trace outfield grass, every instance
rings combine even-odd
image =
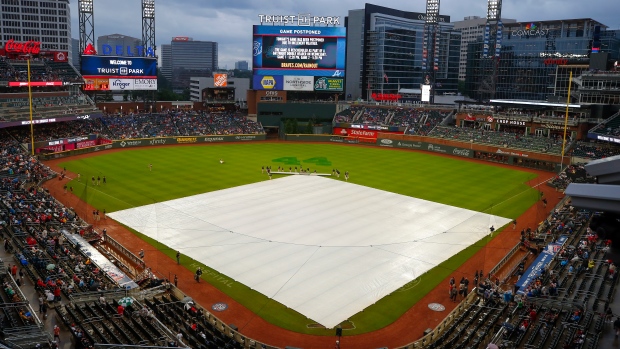
[[[73,181],[68,184],[74,188],[74,193],[98,209],[110,212],[236,186],[268,180],[266,174],[261,174],[261,166],[303,167],[320,172],[331,172],[334,168],[351,173],[350,182],[392,192],[509,218],[516,218],[538,200],[538,192],[524,183],[536,176],[532,173],[423,153],[377,148],[322,144],[276,143],[239,144],[145,148],[105,154],[80,160],[61,163],[70,171],[81,174],[81,182]],[[355,328],[345,332],[355,334],[372,331],[389,325],[484,245],[488,241],[482,240],[422,276],[422,282],[405,287],[352,317]],[[205,279],[271,323],[297,332],[330,335],[334,331],[307,327],[312,321],[274,301],[244,286],[230,288],[218,282],[210,275]],[[138,233],[145,240],[172,258],[175,252],[165,246]],[[107,185],[92,186],[89,178],[106,175]],[[190,260],[184,266],[198,263]],[[149,164],[154,166],[149,172]],[[220,165],[219,159],[226,162]]]

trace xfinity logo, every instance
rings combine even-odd
[[[166,140],[164,139],[154,139],[150,141],[151,146],[152,145],[156,145],[160,144],[162,145],[166,144]]]
[[[126,82],[121,82],[123,81],[116,79],[118,80],[113,81],[112,86],[120,88],[122,90],[123,90],[129,86],[130,86],[130,83]]]

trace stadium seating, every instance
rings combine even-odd
[[[449,139],[490,145],[514,149],[519,149],[528,151],[543,152],[556,154],[560,154],[562,149],[562,140],[560,139],[515,133],[467,128],[439,126],[433,129],[427,136],[431,137]]]
[[[74,82],[83,82],[83,80],[74,67],[67,62],[56,62],[49,60],[34,59],[30,63],[30,81],[51,81]],[[25,82],[28,81],[28,64],[26,60],[9,60],[3,59],[0,63],[0,72],[3,74],[0,80]]]
[[[620,146],[610,143],[579,142],[576,143],[572,150],[572,156],[591,159],[593,160],[602,158],[606,158],[611,156],[620,155]]]
[[[559,190],[564,190],[571,183],[594,183],[596,180],[588,175],[583,164],[575,164],[567,167],[565,170],[549,181],[548,180],[547,184]]]
[[[113,139],[141,138],[171,136],[227,135],[232,134],[260,134],[265,132],[259,124],[241,115],[230,113],[219,114],[197,113],[189,113],[172,111],[164,114],[138,114],[125,116],[113,114],[104,116],[101,120],[108,130]]]
[[[81,94],[71,94],[66,92],[62,93],[50,94],[47,95],[40,93],[33,98],[33,119],[49,118],[79,114],[86,114],[99,111],[88,98]],[[13,98],[0,99],[0,105],[3,105],[0,109],[0,121],[28,120],[30,116],[30,112],[29,101],[27,97],[15,97]]]
[[[598,214],[573,208],[568,200],[551,212],[537,230],[546,242],[556,241],[561,235],[568,238],[541,276],[525,289],[525,296],[511,296],[512,284],[498,285],[482,279],[472,295],[473,301],[424,347],[430,348],[478,348],[494,339],[501,345],[528,348],[596,348],[605,324],[604,313],[615,293],[618,278],[615,265],[608,259],[609,239],[596,235],[594,221]],[[21,152],[18,141],[19,134],[0,137],[0,228],[14,257],[42,295],[59,289],[65,298],[120,290],[118,286],[95,266],[86,262],[88,258],[75,246],[61,238],[58,231],[87,232],[88,226],[69,209],[36,184],[54,175],[48,168]],[[186,344],[193,348],[242,348],[221,326],[215,326],[211,316],[198,305],[189,304],[171,294],[146,298],[127,307],[123,316],[118,314],[118,297],[110,297],[105,303],[87,300],[57,306],[56,310],[60,319],[69,327],[76,342],[87,347],[92,344],[163,345],[174,340],[169,333],[181,333]],[[125,119],[143,125],[139,133],[162,132],[169,127],[180,132],[198,132],[190,124],[198,119],[205,125],[198,128],[215,132],[239,131],[259,125],[248,123],[239,115],[200,115],[176,114],[160,114],[156,125],[137,117]],[[4,315],[3,332],[32,327],[37,320],[29,320],[26,314],[31,309],[21,304],[15,307],[0,307],[0,315]],[[17,286],[0,261],[0,278],[3,282],[2,304],[21,302]],[[558,186],[587,177],[582,166],[572,166],[551,183]],[[106,127],[105,123],[79,122],[68,124],[69,133],[92,127]],[[49,339],[42,336],[39,340],[42,344]]]
[[[235,134],[260,134],[265,133],[261,125],[241,115],[233,114],[187,113],[177,111],[160,114],[134,114],[126,115],[108,114],[99,119],[79,120],[60,123],[44,124],[38,124],[34,126],[35,141],[43,141],[95,134],[107,139],[118,139],[141,138],[172,136],[228,135]],[[30,127],[19,126],[6,129],[12,137],[22,143],[30,142]]]
[[[555,240],[559,235],[565,235],[568,239],[559,252],[557,257],[525,291],[525,295],[511,295],[511,283],[495,289],[495,297],[487,291],[481,291],[487,287],[481,284],[477,291],[479,298],[469,304],[468,308],[428,345],[429,348],[477,348],[487,344],[493,339],[495,344],[508,348],[596,348],[605,320],[604,310],[608,307],[610,297],[614,294],[617,283],[615,268],[606,256],[609,241],[597,236],[589,227],[595,214],[585,211],[578,211],[570,207],[570,202],[565,202],[563,206],[553,210],[551,214],[543,223],[539,230],[547,236],[547,241]],[[510,291],[508,297],[509,301],[499,295]],[[594,266],[588,267],[589,259]]]
[[[616,113],[611,117],[607,119],[602,123],[590,130],[590,132],[599,134],[604,135],[620,137],[620,113]]]
[[[438,110],[431,110],[411,108],[376,106],[360,106],[354,105],[338,113],[334,117],[334,123],[349,123],[355,125],[378,126],[386,126],[403,127],[407,128],[407,134],[413,134],[424,135],[448,116],[452,111]]]

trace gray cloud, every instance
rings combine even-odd
[[[197,40],[207,40],[219,42],[219,66],[232,68],[236,60],[251,60],[251,41],[252,25],[258,24],[258,14],[286,14],[309,13],[326,16],[341,16],[343,22],[348,10],[364,8],[365,2],[360,0],[317,0],[309,1],[279,0],[157,0],[156,4],[156,31],[157,45],[168,43],[173,36],[189,36]],[[598,0],[591,2],[592,6],[584,6],[584,0],[503,0],[502,17],[516,19],[520,21],[534,21],[579,18],[592,18],[599,21],[613,29],[620,29],[616,0]],[[141,0],[95,0],[95,36],[117,33],[141,38]],[[452,21],[462,20],[466,16],[486,16],[486,0],[442,0],[440,8],[440,14],[451,16]],[[384,0],[375,3],[384,6],[406,11],[425,12],[425,1],[405,2],[398,0]],[[72,0],[71,7],[73,37],[78,38],[78,21],[77,0]]]

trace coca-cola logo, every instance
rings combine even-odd
[[[453,154],[456,155],[467,157],[469,157],[470,151],[466,149],[459,149],[457,148],[453,150]]]
[[[547,65],[564,65],[568,64],[568,59],[555,59],[549,58],[544,60],[544,64]]]
[[[28,54],[40,54],[40,41],[29,41],[22,43],[13,41],[15,39],[11,39],[6,42],[5,49],[8,52],[12,52]]]

